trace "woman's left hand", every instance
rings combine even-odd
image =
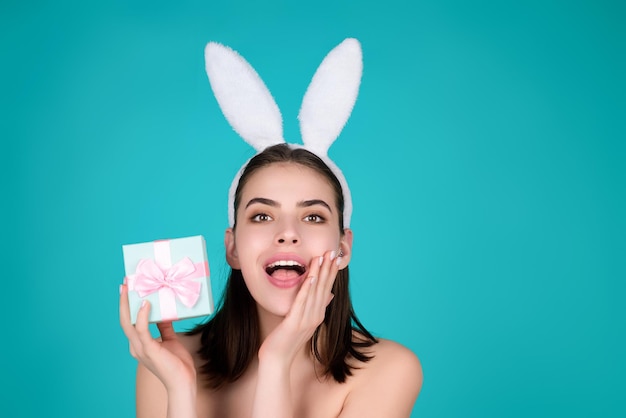
[[[259,365],[256,391],[253,406],[252,418],[290,418],[294,416],[294,406],[291,391],[291,367],[298,354],[310,340],[318,326],[323,322],[326,308],[334,296],[331,292],[338,270],[338,259],[334,258],[335,252],[327,252],[323,257],[316,257],[311,261],[308,271],[308,275],[297,294],[290,311],[279,325],[265,338],[258,352]]]
[[[324,320],[326,308],[332,300],[334,296],[331,292],[338,270],[340,258],[335,258],[335,251],[325,253],[323,257],[316,257],[311,261],[308,271],[309,272],[300,289],[289,312],[282,322],[267,336],[259,351],[259,361],[279,362],[286,366],[291,364],[297,353],[310,339],[317,328]]]

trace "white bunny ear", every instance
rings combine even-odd
[[[268,146],[284,142],[282,124],[282,118],[280,111],[267,87],[251,65],[235,51],[219,43],[209,42],[205,49],[205,59],[206,71],[214,94],[225,117],[233,128],[241,137],[259,152]]]
[[[303,142],[306,148],[321,156],[326,155],[329,148],[341,132],[351,113],[358,95],[363,66],[360,43],[356,39],[348,38],[328,53],[318,68],[305,94],[298,118]]]

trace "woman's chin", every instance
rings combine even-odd
[[[270,302],[262,304],[261,307],[264,311],[271,315],[279,317],[283,317],[287,316],[293,305],[295,298],[295,296],[288,298],[286,297],[276,298]]]

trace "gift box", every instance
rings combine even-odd
[[[152,304],[148,322],[163,322],[209,315],[213,313],[214,307],[210,282],[210,274],[205,241],[202,236],[189,237],[125,245],[122,246],[131,318],[131,323],[136,324],[137,315],[143,300],[147,300]]]

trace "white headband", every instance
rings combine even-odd
[[[292,148],[301,147],[315,154],[325,162],[335,175],[341,184],[344,200],[343,218],[345,228],[349,227],[352,210],[351,195],[344,175],[334,162],[328,157],[328,150],[341,132],[351,114],[358,94],[362,72],[362,56],[360,44],[356,39],[348,38],[328,53],[318,68],[304,96],[298,117],[303,145],[289,144]],[[251,65],[235,51],[219,43],[209,42],[205,49],[205,58],[206,70],[213,92],[225,117],[235,131],[259,153],[269,146],[287,142],[283,139],[282,118],[280,111],[267,87]],[[234,226],[234,197],[239,180],[248,160],[237,173],[229,189],[228,212],[230,226]]]

